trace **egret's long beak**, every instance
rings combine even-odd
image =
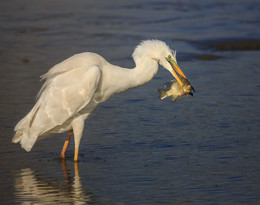
[[[171,56],[168,56],[166,59],[170,64],[172,68],[171,72],[173,76],[174,76],[181,86],[183,86],[183,84],[179,76],[179,75],[186,79],[188,78],[185,75],[174,60],[173,59]],[[177,70],[178,74],[176,72]]]

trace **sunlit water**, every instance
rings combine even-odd
[[[259,34],[260,4],[258,0],[241,1],[208,1],[204,0],[160,1],[47,1],[14,0],[0,2],[0,70],[0,113],[1,133],[0,156],[1,163],[0,176],[0,204],[165,204],[260,204],[260,170],[259,136],[260,130],[260,80],[260,45]],[[99,53],[112,63],[126,67],[134,67],[131,55],[134,48],[142,39],[154,38],[163,40],[176,50],[179,65],[191,81],[197,92],[194,97],[172,103],[169,99],[159,100],[157,90],[165,82],[171,80],[171,75],[162,69],[151,82],[145,85],[114,96],[105,103],[101,105],[87,122],[80,148],[79,164],[73,164],[73,143],[69,146],[67,163],[57,160],[66,134],[51,137],[37,143],[31,152],[27,153],[17,145],[11,143],[14,125],[33,107],[35,97],[40,87],[39,76],[46,72],[50,67],[73,54],[85,51],[91,51]]]

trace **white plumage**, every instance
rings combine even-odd
[[[45,81],[38,95],[37,101],[32,109],[15,127],[16,134],[13,138],[12,142],[16,143],[20,142],[22,147],[27,151],[31,150],[37,140],[41,139],[51,134],[62,133],[66,131],[73,130],[75,143],[75,153],[74,160],[78,161],[78,150],[84,127],[84,122],[96,108],[99,103],[103,102],[112,95],[143,84],[151,80],[158,71],[158,63],[171,72],[178,81],[178,76],[172,67],[176,68],[167,58],[171,57],[172,61],[176,63],[176,56],[164,42],[157,40],[148,40],[140,43],[136,48],[133,54],[133,58],[136,64],[136,68],[130,69],[123,68],[111,64],[98,54],[87,52],[75,55],[54,66],[45,74],[41,77]],[[64,158],[67,147],[63,149],[62,159]]]

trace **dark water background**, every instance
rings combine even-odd
[[[260,2],[256,0],[223,1],[219,0],[188,0],[166,1],[153,0],[111,1],[81,1],[47,0],[43,1],[21,0],[0,1],[0,124],[1,128],[0,157],[0,204],[166,204],[260,204],[260,198],[260,142],[260,108]],[[112,63],[126,67],[134,67],[131,55],[135,46],[142,40],[152,38],[165,40],[177,53],[178,63],[197,91],[195,97],[187,99],[183,98],[174,104],[168,99],[162,101],[158,99],[157,88],[170,79],[171,75],[162,69],[152,81],[145,85],[114,96],[105,103],[101,105],[86,123],[80,149],[79,163],[74,168],[73,157],[73,141],[69,147],[67,163],[61,163],[58,159],[66,134],[52,137],[39,142],[29,154],[16,145],[11,143],[14,125],[33,107],[35,97],[41,85],[38,78],[55,64],[76,53],[90,51],[99,53]]]

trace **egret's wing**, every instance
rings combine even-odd
[[[63,126],[65,122],[72,118],[82,109],[90,102],[99,84],[100,79],[101,75],[101,69],[97,66],[92,66],[88,68],[78,68],[64,73],[59,75],[52,79],[48,86],[41,95],[37,103],[40,107],[32,123],[32,130],[36,129],[41,130],[41,134],[46,132],[58,126]]]
[[[48,72],[41,76],[41,80],[45,80],[45,82],[39,92],[37,96],[37,100],[45,90],[52,83],[53,79],[57,77],[66,73],[72,71],[81,67],[86,67],[94,65],[98,65],[98,64],[102,58],[98,55],[94,53],[89,52],[85,52],[85,53],[76,54],[61,62],[52,67]]]
[[[65,72],[75,69],[84,65],[86,65],[89,63],[93,63],[90,61],[97,60],[94,58],[97,58],[97,54],[95,54],[90,52],[86,52],[84,53],[76,54],[55,65],[46,73],[40,77],[44,80],[49,80]]]

